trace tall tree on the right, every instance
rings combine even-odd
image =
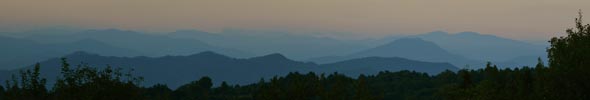
[[[568,36],[554,37],[549,41],[552,44],[548,50],[549,64],[551,70],[552,70],[551,74],[553,80],[551,82],[553,83],[551,88],[553,96],[550,96],[550,98],[557,99],[572,100],[583,99],[590,99],[590,77],[590,24],[583,24],[582,19],[582,11],[579,12],[579,17],[575,19],[575,28],[571,28],[566,30]]]

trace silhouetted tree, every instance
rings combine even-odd
[[[48,96],[46,86],[45,88],[46,80],[46,79],[40,77],[40,65],[38,62],[34,67],[32,71],[29,69],[20,71],[20,81],[17,80],[15,76],[13,76],[12,82],[6,82],[6,85],[8,88],[5,95],[2,97],[6,97],[3,99],[13,99],[32,100],[36,100],[47,99]],[[3,87],[1,91],[4,91]]]
[[[128,73],[126,74],[120,73],[121,69],[112,69],[109,65],[104,69],[100,70],[95,67],[91,67],[87,65],[79,65],[74,69],[70,69],[68,63],[64,57],[62,60],[62,75],[57,81],[53,89],[54,93],[54,99],[65,100],[78,100],[82,99],[87,100],[131,100],[142,99],[141,92],[140,88],[137,86],[140,81],[142,81],[142,77],[135,77]]]
[[[549,64],[550,68],[554,70],[552,71],[554,78],[553,79],[554,84],[552,88],[553,92],[558,94],[553,94],[552,99],[590,99],[590,95],[587,94],[590,93],[590,77],[585,77],[590,75],[590,24],[583,24],[582,19],[582,11],[579,12],[579,17],[575,19],[575,28],[571,28],[566,30],[567,36],[556,37],[552,38],[549,42],[551,43],[549,50],[548,48]]]

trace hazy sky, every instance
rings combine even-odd
[[[563,33],[567,27],[572,27],[578,8],[590,13],[590,0],[0,0],[0,29],[7,31],[14,31],[32,29],[51,26],[69,26],[89,28],[117,28],[142,31],[153,31],[162,32],[180,29],[197,29],[214,32],[226,28],[233,28],[263,30],[282,30],[298,32],[348,32],[363,36],[381,36],[387,34],[416,33],[423,33],[437,30],[450,32],[473,31],[513,38],[546,38]]]

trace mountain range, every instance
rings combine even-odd
[[[324,57],[320,58],[310,59],[310,61],[321,63],[331,63],[351,59],[367,57],[398,57],[419,60],[419,61],[438,62],[447,62],[451,63],[456,66],[474,65],[478,64],[478,61],[468,59],[459,55],[453,54],[443,49],[436,44],[432,42],[426,41],[419,38],[402,38],[393,41],[387,44],[386,44],[351,54],[346,56],[340,56]]]
[[[254,56],[249,53],[241,51],[221,47],[213,46],[201,41],[194,39],[186,39],[172,38],[162,35],[150,34],[133,31],[114,29],[105,29],[103,30],[86,30],[71,34],[53,35],[39,35],[39,34],[26,37],[24,39],[32,40],[43,43],[69,43],[69,42],[87,39],[93,39],[110,45],[119,47],[123,47],[137,51],[146,55],[142,56],[150,56],[155,57],[155,56],[178,55],[187,55],[196,53],[204,51],[214,51],[231,56],[236,57],[249,57]]]
[[[99,68],[103,68],[108,65],[125,69],[133,69],[132,74],[146,78],[144,84],[148,86],[158,83],[164,83],[173,88],[197,79],[203,76],[209,76],[214,79],[215,84],[224,81],[233,84],[247,84],[255,82],[261,78],[269,78],[273,76],[282,75],[295,71],[304,73],[308,72],[327,73],[339,72],[348,75],[355,76],[361,74],[374,74],[380,71],[386,71],[413,70],[419,72],[426,72],[431,74],[435,74],[447,70],[456,71],[458,68],[448,63],[436,63],[426,62],[394,57],[371,57],[354,59],[328,64],[318,64],[306,62],[295,61],[287,58],[281,54],[276,53],[263,56],[247,58],[234,58],[213,52],[208,51],[186,56],[174,56],[152,57],[138,56],[140,57],[123,57],[105,56],[84,52],[77,52],[64,56],[71,65],[86,64]],[[51,84],[59,74],[61,63],[59,57],[40,62],[42,76],[48,79]],[[19,70],[33,68],[31,66],[26,68],[4,71],[0,71],[1,80],[9,79],[10,74],[16,74]]]
[[[145,56],[156,57],[170,55],[188,55],[204,51],[215,51],[225,55],[229,55],[233,57],[250,57],[255,55],[249,53],[236,50],[213,46],[197,40],[191,39],[183,39],[171,38],[159,35],[153,35],[136,32],[113,29],[108,29],[106,30],[86,30],[73,33],[51,34],[38,34],[39,32],[28,33],[27,34],[33,34],[29,36],[22,36],[19,38],[0,36],[0,63],[1,69],[13,69],[23,67],[30,64],[51,58],[58,57],[78,51],[84,51],[96,53],[101,55],[122,57]]]
[[[251,52],[258,54],[277,52],[291,56],[298,60],[316,61],[312,59],[340,56],[347,56],[354,55],[364,50],[386,45],[398,39],[411,38],[419,38],[425,41],[431,42],[454,56],[462,56],[453,58],[460,58],[458,62],[473,61],[484,62],[488,61],[502,64],[507,66],[514,67],[525,65],[529,65],[532,63],[513,63],[518,61],[510,61],[513,60],[519,60],[525,58],[535,60],[539,57],[546,59],[545,49],[549,45],[539,45],[502,37],[474,32],[469,32],[449,33],[441,31],[435,31],[423,34],[409,35],[398,35],[390,36],[378,39],[350,40],[337,39],[325,37],[317,37],[291,34],[286,32],[276,32],[233,30],[229,30],[217,33],[213,33],[195,30],[186,30],[184,31],[176,31],[167,35],[171,37],[197,39],[205,42],[230,48],[240,48],[239,50]],[[401,53],[418,54],[410,52],[397,52]],[[472,64],[483,64],[481,63],[469,63]]]
[[[259,55],[274,53],[280,53],[298,60],[302,60],[314,57],[318,57],[336,55],[342,55],[347,54],[371,47],[371,41],[355,40],[344,40],[325,37],[319,37],[295,34],[286,32],[264,31],[236,30],[238,29],[227,29],[218,33],[213,33],[196,30],[183,30],[172,32],[165,35],[171,37],[185,39],[193,39],[200,40],[213,45],[230,48],[234,48],[241,51],[250,52]]]
[[[355,58],[370,56],[401,57],[432,62],[449,62],[459,67],[482,68],[485,62],[491,62],[502,67],[513,67],[532,66],[537,63],[537,57],[546,60],[547,56],[545,52],[546,45],[540,45],[489,35],[472,32],[449,33],[440,31],[436,31],[428,33],[404,36],[397,36],[385,37],[379,41],[391,41],[374,47],[365,49],[360,51],[339,56],[326,56],[307,59],[306,61],[311,61],[319,63],[326,63],[345,60]]]
[[[449,33],[440,31],[414,35],[398,35],[377,39],[352,40],[294,34],[286,32],[266,31],[231,30],[214,33],[195,30],[181,30],[173,32],[160,34],[114,29],[90,30],[76,30],[44,29],[10,34],[21,34],[14,37],[2,37],[7,39],[2,39],[0,45],[4,50],[0,50],[4,55],[0,57],[2,69],[12,69],[25,66],[32,63],[42,61],[54,57],[58,57],[76,51],[86,51],[108,56],[127,57],[139,56],[158,57],[170,55],[188,55],[204,51],[214,51],[227,56],[238,58],[247,58],[272,53],[280,53],[298,61],[312,61],[318,63],[341,61],[357,58],[374,56],[381,57],[398,57],[431,62],[448,62],[461,67],[468,65],[474,66],[478,65],[483,66],[484,62],[489,61],[504,66],[511,67],[532,66],[538,57],[545,59],[545,45],[537,45],[516,40],[472,32]],[[424,41],[410,41],[393,43],[393,41],[408,38],[418,38]],[[427,45],[413,46],[413,44],[431,44]]]
[[[408,36],[406,37],[410,37],[420,38],[424,40],[433,42],[448,51],[458,55],[461,55],[467,58],[476,60],[498,62],[507,62],[514,59],[518,58],[527,57],[532,57],[534,61],[537,57],[546,58],[546,49],[548,46],[548,42],[543,45],[539,45],[516,40],[505,38],[500,37],[492,35],[482,34],[475,32],[461,32],[453,34],[441,31],[435,31],[428,33]]]
[[[138,56],[143,54],[133,50],[113,46],[91,39],[86,39],[75,41],[70,43],[48,44],[44,44],[29,40],[24,39],[20,39],[8,37],[0,37],[0,47],[3,47],[0,50],[0,65],[4,67],[1,69],[14,69],[24,67],[28,65],[36,62],[45,60],[51,58],[58,57],[77,51],[82,51],[95,52],[103,55],[112,56]]]

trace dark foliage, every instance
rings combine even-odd
[[[121,69],[113,69],[110,67],[103,69],[98,69],[85,65],[79,65],[75,68],[71,68],[70,64],[63,57],[62,62],[62,75],[53,86],[51,90],[47,90],[46,85],[46,81],[44,78],[40,78],[40,66],[38,63],[33,70],[21,71],[20,80],[15,77],[14,76],[12,81],[6,81],[6,90],[2,95],[2,99],[13,100],[58,100],[130,100],[141,99],[142,89],[138,87],[141,77],[134,77],[127,73],[128,74],[121,73]]]

